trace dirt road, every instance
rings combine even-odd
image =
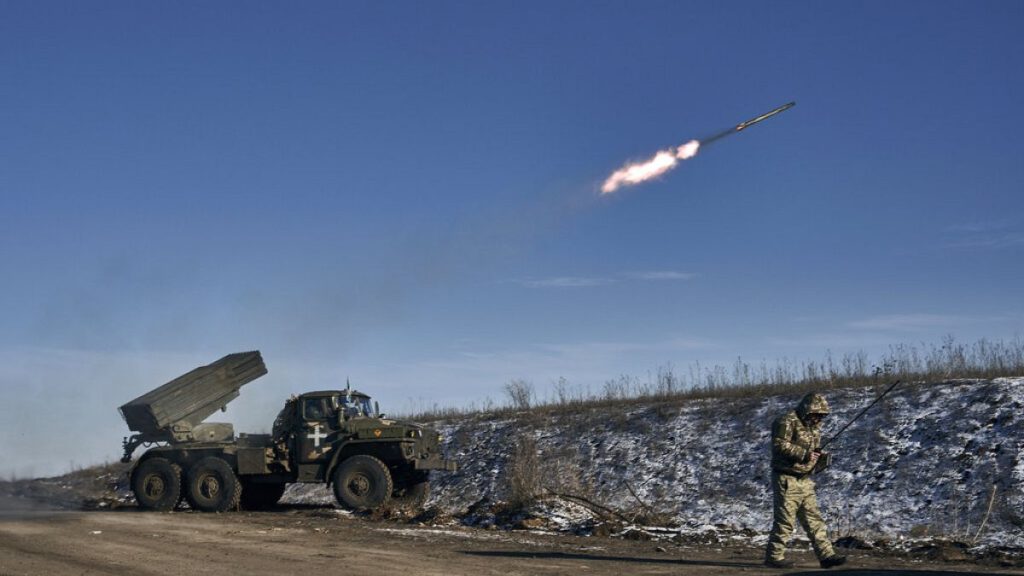
[[[638,575],[668,575],[781,574],[779,570],[767,570],[761,565],[759,548],[683,547],[672,544],[527,532],[510,532],[457,528],[437,528],[371,520],[350,516],[328,508],[301,508],[262,513],[203,514],[186,512],[148,513],[131,510],[107,512],[76,512],[13,510],[0,514],[0,576],[31,574],[148,574],[164,576],[175,574],[317,574],[426,576],[459,574],[508,576],[549,574]],[[996,572],[1000,570],[967,564],[925,564],[905,560],[857,555],[852,558],[850,574],[920,574]],[[823,574],[810,554],[793,553],[801,569],[789,573]],[[1001,570],[1022,575],[1024,571]]]

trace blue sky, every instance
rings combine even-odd
[[[0,399],[3,435],[14,439],[21,464],[0,473],[39,474],[115,457],[124,428],[115,407],[186,370],[238,350],[261,349],[272,373],[249,387],[227,413],[239,430],[265,430],[286,394],[354,382],[394,409],[500,401],[505,381],[529,379],[543,395],[557,377],[593,390],[622,374],[643,377],[663,366],[820,357],[905,343],[1012,338],[1022,333],[1024,84],[1024,4],[1017,2],[587,2],[101,3],[59,2],[4,3],[0,23],[0,311]],[[658,181],[599,196],[600,182],[622,164],[718,131],[794,99],[796,108],[708,147]],[[85,432],[89,445],[72,449],[63,438]]]

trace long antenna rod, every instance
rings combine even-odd
[[[860,418],[877,403],[897,386],[901,383],[901,380],[897,380],[890,385],[866,407],[823,444],[820,446],[819,450],[823,449],[839,437],[846,429]]]

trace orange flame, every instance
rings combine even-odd
[[[696,155],[700,146],[700,141],[692,140],[676,148],[659,151],[656,155],[644,162],[627,164],[610,175],[603,184],[601,188],[601,194],[609,194],[624,186],[635,185],[658,177],[676,167],[679,161],[691,158]]]

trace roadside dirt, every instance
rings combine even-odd
[[[439,528],[374,520],[352,516],[330,508],[285,508],[271,512],[212,514],[185,512],[163,513],[140,512],[130,508],[105,512],[74,512],[2,505],[0,516],[0,576],[31,574],[217,574],[251,574],[442,575],[630,575],[816,574],[837,573],[819,569],[811,554],[794,551],[790,557],[798,562],[797,569],[786,571],[765,569],[760,550],[747,547],[691,547],[662,543],[520,531],[493,531],[464,528]],[[1024,574],[1024,570],[874,556],[853,552],[847,574],[944,575],[987,573]]]

